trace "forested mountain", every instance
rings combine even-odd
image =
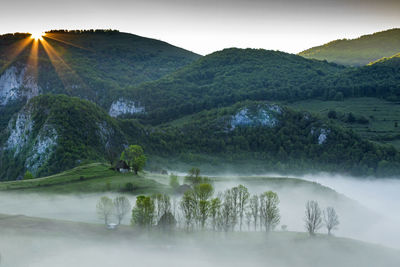
[[[144,82],[158,79],[165,75],[173,72],[199,58],[200,56],[196,54],[160,41],[111,30],[91,30],[87,31],[50,31],[38,41],[32,39],[29,34],[10,34],[0,36],[0,106],[4,105],[13,100],[45,93],[64,94],[81,97],[95,102],[105,108],[109,108],[113,100],[118,99],[118,91],[127,86],[137,85]],[[9,88],[12,84],[17,88]]]
[[[233,165],[238,164],[246,169],[244,162],[251,168],[254,160],[262,162],[262,168],[266,171],[292,172],[297,171],[303,173],[322,170],[357,175],[373,175],[392,176],[400,170],[400,153],[390,146],[380,146],[364,140],[352,131],[346,130],[333,123],[317,117],[307,112],[298,112],[281,105],[271,104],[263,102],[242,102],[229,107],[208,110],[153,129],[151,142],[146,145],[149,151],[160,155],[177,156],[188,159],[194,155],[204,155],[203,160],[208,158],[208,163],[217,164],[212,156],[219,158],[225,163]]]
[[[379,146],[363,140],[355,134],[315,117],[307,112],[296,112],[279,105],[256,102],[239,103],[230,107],[205,111],[182,120],[156,127],[145,127],[132,120],[118,120],[111,117],[99,107],[88,101],[62,95],[43,95],[32,99],[11,119],[7,128],[1,135],[2,150],[0,156],[0,179],[15,179],[29,169],[36,177],[56,173],[89,161],[116,160],[125,146],[131,143],[141,144],[149,155],[150,159],[154,156],[182,159],[196,155],[208,156],[213,159],[221,159],[225,163],[234,164],[240,162],[250,165],[252,160],[262,162],[264,171],[303,172],[326,170],[356,175],[397,175],[400,168],[400,154],[392,147]],[[213,162],[218,166],[222,164]]]
[[[276,101],[295,101],[311,99],[336,100],[340,101],[345,97],[358,97],[371,96],[396,101],[400,99],[400,70],[399,57],[396,56],[378,61],[372,64],[358,68],[347,68],[342,66],[321,61],[305,59],[299,56],[275,51],[248,49],[227,49],[206,56],[182,69],[157,81],[147,83],[125,90],[125,98],[140,102],[145,112],[133,114],[145,123],[157,124],[172,120],[207,109],[228,106],[240,101],[251,100]]]
[[[91,161],[115,160],[126,145],[135,143],[143,146],[153,166],[156,158],[193,163],[201,161],[213,166],[246,164],[251,169],[257,161],[259,170],[285,172],[332,171],[355,175],[398,175],[400,171],[399,153],[394,147],[380,145],[364,140],[357,134],[338,126],[336,121],[307,112],[294,111],[284,105],[298,101],[325,100],[339,101],[353,97],[378,97],[393,101],[400,100],[400,58],[396,56],[381,59],[363,67],[353,68],[276,51],[257,49],[227,49],[202,57],[159,41],[113,31],[58,31],[47,33],[42,41],[32,41],[27,34],[4,35],[0,39],[0,62],[2,67],[0,77],[0,179],[15,179],[28,170],[36,176],[48,175]]]
[[[156,124],[178,118],[186,114],[191,114],[206,109],[231,105],[239,101],[250,100],[297,100],[315,97],[313,93],[313,86],[318,87],[323,83],[327,76],[334,75],[342,72],[346,69],[341,66],[320,61],[306,59],[302,57],[281,52],[258,49],[239,49],[234,48],[222,50],[206,56],[173,74],[167,76],[157,81],[146,83],[138,87],[134,87],[126,90],[126,98],[138,101],[145,107],[146,114],[141,116],[145,122]]]
[[[343,94],[344,97],[360,97],[369,96],[387,99],[393,101],[400,101],[400,56],[393,56],[393,57],[382,59],[366,66],[346,71],[335,77],[329,77],[320,88],[325,88],[325,93],[332,96],[338,93]]]
[[[304,57],[322,60],[326,60],[330,62],[334,62],[340,64],[354,66],[361,66],[380,59],[380,58],[392,56],[400,52],[400,29],[393,29],[384,31],[362,36],[356,39],[345,39],[333,41],[321,46],[313,47],[298,54]]]

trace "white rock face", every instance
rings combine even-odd
[[[15,157],[20,151],[27,143],[33,128],[33,123],[30,112],[22,111],[17,116],[16,120],[11,120],[8,126],[9,132],[10,130],[10,135],[6,143],[6,149],[11,150],[15,150]]]
[[[320,145],[324,143],[325,143],[326,140],[328,135],[330,132],[330,130],[328,129],[321,129],[320,134],[318,137],[318,144]]]
[[[27,74],[26,73],[26,68],[19,69],[13,66],[4,71],[0,76],[0,106],[5,106],[8,102],[22,98],[27,98],[27,100],[35,96],[39,95],[39,88],[33,77]]]
[[[314,127],[312,130],[311,128],[311,134],[314,135],[318,134],[318,144],[321,145],[325,143],[327,139],[330,132],[330,129],[326,129],[322,128],[318,130],[317,131]]]
[[[15,118],[10,121],[8,126],[9,136],[4,147],[5,150],[10,150],[14,153],[14,157],[18,157],[22,153],[26,153],[25,167],[34,174],[35,174],[42,165],[45,164],[55,150],[58,137],[57,132],[51,125],[45,124],[43,125],[36,136],[32,133],[34,122],[31,115],[31,107],[26,107],[17,114]]]
[[[39,133],[31,150],[25,162],[25,167],[30,170],[34,175],[42,165],[48,160],[55,149],[57,144],[57,140],[58,136],[56,130],[53,128],[45,125]]]
[[[99,131],[98,129],[98,134],[100,138],[100,139],[106,148],[108,148],[111,146],[110,141],[111,138],[114,133],[114,130],[104,121],[102,122],[97,124]]]
[[[262,107],[259,107],[256,112],[250,112],[248,108],[244,108],[240,110],[233,116],[230,124],[231,128],[230,130],[234,130],[238,126],[256,126],[275,127],[279,121],[276,117],[277,114],[281,114],[281,110],[279,106],[273,105],[266,105]]]
[[[109,110],[109,115],[113,117],[117,117],[121,115],[143,113],[145,112],[145,107],[138,104],[133,101],[123,99],[119,99],[119,100],[113,102]]]

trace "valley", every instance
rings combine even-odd
[[[20,33],[0,35],[0,266],[16,267],[85,266],[212,266],[333,266],[399,266],[400,233],[397,228],[400,222],[398,211],[400,185],[400,84],[399,29],[392,29],[351,40],[339,40],[295,54],[274,50],[247,48],[226,48],[204,56],[159,40],[109,29],[105,30],[51,30],[39,35]]]

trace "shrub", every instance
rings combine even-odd
[[[24,175],[24,180],[33,179],[34,178],[33,174],[29,171],[26,171]]]
[[[134,191],[135,187],[134,186],[131,182],[129,182],[125,184],[124,191],[129,192],[130,192]]]

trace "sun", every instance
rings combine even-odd
[[[45,37],[45,33],[43,32],[32,32],[31,34],[31,38],[35,40],[42,40],[43,38],[44,35]]]

